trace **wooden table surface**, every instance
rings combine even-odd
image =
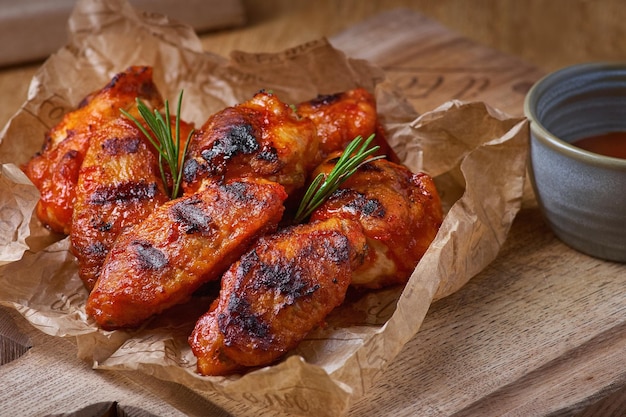
[[[417,336],[409,343],[369,393],[355,403],[349,415],[613,415],[626,411],[626,265],[596,260],[571,250],[554,237],[542,220],[530,190],[499,258],[457,293],[434,304]],[[350,55],[366,58],[383,67],[421,113],[451,98],[483,101],[512,114],[521,114],[524,92],[543,73],[575,62],[622,59],[626,54],[626,43],[621,33],[626,31],[626,5],[619,1],[517,0],[363,1],[355,0],[329,1],[245,0],[249,23],[243,27],[201,35],[205,49],[225,56],[234,49],[252,52],[274,52],[325,36]],[[0,69],[0,125],[4,125],[25,99],[30,79],[41,63],[32,63]],[[242,415],[265,415],[242,409]]]

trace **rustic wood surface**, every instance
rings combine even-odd
[[[432,305],[422,328],[367,394],[355,403],[349,415],[456,415],[460,416],[541,415],[622,415],[626,407],[626,265],[601,261],[578,253],[561,243],[544,224],[530,189],[499,258],[460,291]],[[421,113],[450,99],[481,100],[512,114],[521,114],[524,95],[531,83],[547,71],[575,62],[603,59],[619,59],[626,54],[626,42],[622,42],[626,9],[619,1],[531,1],[501,0],[479,1],[329,1],[244,1],[250,16],[246,27],[203,35],[205,49],[225,55],[234,49],[254,52],[277,51],[324,35],[350,55],[366,58],[383,67]],[[0,121],[3,125],[25,99],[28,83],[39,63],[0,69]],[[192,415],[199,407],[188,407],[175,397],[194,398],[169,384],[144,382],[144,389]],[[32,341],[48,347],[62,366],[76,363],[70,343],[36,335]],[[136,386],[124,390],[126,395],[141,395]],[[253,410],[241,409],[241,415],[262,415]]]

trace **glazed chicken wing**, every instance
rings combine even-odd
[[[120,114],[118,118],[112,120],[93,133],[83,163],[79,172],[70,236],[71,248],[79,263],[79,275],[88,290],[92,289],[105,258],[115,240],[122,230],[141,221],[158,206],[169,200],[160,175],[158,157],[154,147],[133,122]],[[191,126],[181,122],[181,136],[186,138]],[[130,113],[138,113],[135,107]]]
[[[243,368],[269,364],[294,347],[337,306],[342,303],[351,279],[351,271],[360,265],[366,248],[365,238],[358,223],[350,220],[340,219],[329,219],[324,221],[291,227],[262,238],[223,275],[220,295],[209,311],[199,319],[189,341],[197,360],[198,372],[204,375],[223,375]]]
[[[286,195],[282,186],[276,183],[261,179],[249,178],[229,181],[222,184],[209,183],[196,194],[189,194],[159,206],[140,223],[123,231],[111,249],[87,302],[86,310],[103,329],[111,329],[138,326],[150,317],[189,299],[193,292],[206,282],[217,279],[248,247],[258,236],[275,229],[282,216]]]
[[[22,169],[42,194],[36,209],[37,217],[53,231],[66,234],[70,233],[71,222],[75,197],[75,188],[78,181],[79,171],[88,148],[90,139],[94,132],[111,120],[120,116],[120,108],[128,110],[135,105],[135,99],[139,97],[149,105],[158,108],[162,106],[162,99],[152,79],[152,69],[148,67],[131,67],[124,72],[118,74],[102,89],[87,96],[76,110],[66,114],[60,123],[48,132],[42,151],[35,155]]]
[[[383,131],[379,124],[374,96],[362,87],[330,95],[320,95],[315,99],[297,104],[297,112],[301,116],[312,120],[316,128],[320,143],[319,149],[322,159],[334,152],[343,150],[350,142],[358,136],[365,138],[376,133],[376,144],[383,146],[387,144],[383,139]],[[386,154],[390,154],[388,146],[384,146]]]
[[[184,176],[183,187],[186,193],[196,191],[204,180],[225,180],[250,176],[268,179],[282,184],[288,193],[304,185],[308,171],[318,163],[318,141],[313,123],[308,119],[298,117],[290,106],[282,102],[275,95],[265,92],[259,92],[252,99],[233,107],[229,107],[209,117],[205,123],[195,134],[189,147],[188,154],[184,167]]]
[[[378,288],[390,285],[406,283],[411,274],[437,233],[442,221],[442,211],[440,199],[432,179],[425,173],[414,174],[405,166],[382,159],[370,162],[364,165],[354,174],[311,215],[311,222],[331,218],[351,219],[359,222],[362,226],[367,239],[369,249],[364,264],[353,273],[352,285],[370,288]],[[331,157],[316,170],[328,174],[338,159]]]

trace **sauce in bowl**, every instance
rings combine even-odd
[[[618,131],[616,132],[610,132],[577,140],[571,143],[572,145],[585,150],[607,156],[626,159],[626,132]]]

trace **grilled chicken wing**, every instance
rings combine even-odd
[[[313,123],[308,119],[298,117],[290,106],[282,102],[275,96],[266,92],[259,92],[250,100],[233,107],[229,107],[209,117],[203,126],[195,133],[189,148],[184,168],[183,188],[186,193],[196,191],[204,180],[220,180],[253,176],[267,179],[283,184],[288,194],[304,185],[307,173],[318,163],[318,142]]]
[[[383,131],[379,124],[374,96],[361,87],[331,95],[321,95],[312,100],[301,103],[296,106],[298,115],[312,120],[316,128],[320,143],[319,147],[322,159],[334,152],[343,150],[349,143],[358,136],[366,138],[375,133],[377,144],[385,145]],[[384,150],[388,156],[389,153],[386,145]]]
[[[135,105],[135,98],[138,97],[153,107],[158,108],[162,106],[162,99],[152,79],[152,69],[148,67],[131,67],[124,72],[117,74],[104,88],[87,96],[75,111],[66,114],[60,123],[48,132],[42,151],[36,154],[22,169],[42,194],[36,209],[37,217],[54,232],[69,234],[75,197],[75,188],[78,181],[79,170],[89,145],[89,141],[94,132],[112,119],[120,117],[120,108],[128,109]]]
[[[366,241],[358,222],[342,219],[329,219],[321,222],[290,227],[268,236],[263,237],[224,274],[219,298],[213,304],[210,310],[199,319],[189,341],[193,351],[198,360],[198,372],[205,375],[220,375],[230,373],[242,368],[269,364],[294,347],[337,306],[342,303],[351,279],[351,271],[360,265],[366,249]]]
[[[286,195],[282,186],[276,183],[261,179],[249,178],[229,181],[223,184],[209,183],[196,194],[190,194],[168,202],[158,207],[140,223],[122,232],[111,249],[87,302],[86,310],[103,329],[111,329],[138,326],[148,318],[188,299],[204,283],[218,278],[248,247],[256,237],[274,229],[280,220],[284,209],[283,205]]]
[[[112,120],[93,133],[78,177],[73,215],[70,232],[71,248],[79,263],[79,275],[88,290],[92,290],[106,256],[120,232],[126,228],[141,221],[158,206],[169,200],[160,175],[158,157],[154,147],[132,121],[121,115],[116,119]],[[181,122],[181,137],[186,138],[191,126]],[[138,118],[136,107],[129,112]]]
[[[354,174],[311,215],[310,222],[331,218],[353,219],[361,224],[367,237],[369,250],[364,264],[355,271],[352,278],[352,285],[370,288],[377,288],[406,282],[437,233],[442,221],[442,211],[440,199],[432,179],[425,173],[414,174],[406,167],[383,159],[374,161],[364,165]],[[338,159],[331,157],[317,168],[317,172],[329,173]]]

